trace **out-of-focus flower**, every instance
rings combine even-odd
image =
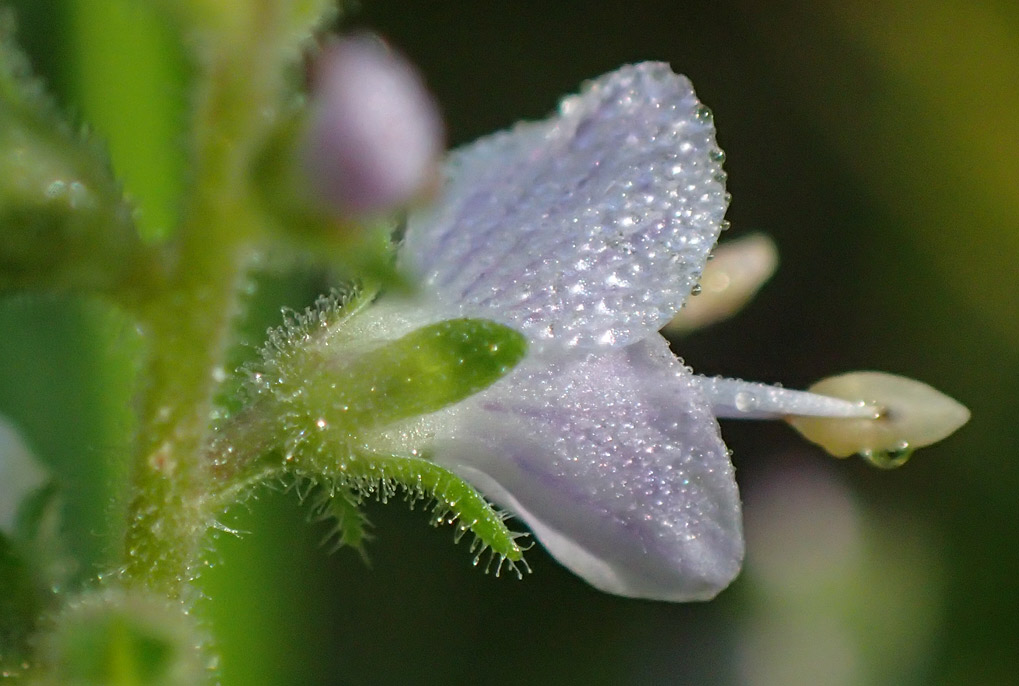
[[[342,39],[324,49],[316,64],[310,117],[305,143],[305,164],[318,199],[342,216],[369,214],[399,209],[428,187],[436,176],[444,145],[443,123],[437,105],[414,67],[375,36],[359,35]]]
[[[24,497],[42,485],[47,477],[47,473],[37,461],[17,430],[6,418],[0,415],[0,531],[10,532],[13,528],[17,511]]]
[[[525,521],[542,544],[563,564],[600,589],[621,595],[671,600],[712,598],[737,575],[744,554],[740,498],[715,416],[811,415],[876,419],[879,410],[874,405],[727,379],[695,377],[671,352],[658,330],[675,316],[697,282],[720,231],[728,200],[711,115],[697,100],[689,81],[661,63],[642,63],[600,77],[561,103],[557,116],[485,138],[452,155],[442,201],[429,212],[410,216],[399,261],[422,281],[418,301],[383,300],[362,320],[360,335],[391,339],[428,322],[455,317],[488,318],[520,330],[529,339],[529,355],[502,380],[454,406],[385,430],[377,439],[397,451],[429,454]]]

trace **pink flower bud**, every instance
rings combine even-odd
[[[359,35],[345,38],[325,48],[319,59],[314,77],[311,118],[306,140],[305,164],[315,191],[326,206],[342,215],[370,214],[395,209],[407,204],[433,180],[444,145],[443,125],[437,104],[414,67],[375,36]]]

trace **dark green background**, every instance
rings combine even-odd
[[[695,370],[802,386],[845,369],[882,369],[926,380],[971,407],[974,419],[953,438],[920,453],[902,470],[883,474],[856,461],[833,461],[781,425],[726,423],[723,428],[744,494],[749,549],[745,574],[714,603],[675,605],[617,599],[592,590],[536,548],[527,554],[534,574],[496,578],[472,567],[466,544],[452,545],[452,528],[430,530],[424,514],[399,502],[369,507],[377,538],[370,546],[371,570],[350,550],[329,555],[317,544],[326,529],[308,525],[294,495],[271,492],[230,519],[246,536],[220,535],[204,584],[211,600],[202,604],[220,638],[224,684],[520,683],[1009,684],[1019,677],[1015,655],[1019,633],[1019,528],[1016,401],[1019,379],[1016,258],[1019,243],[1019,13],[1013,3],[940,0],[914,3],[820,2],[364,2],[345,23],[379,31],[419,64],[443,105],[454,146],[523,118],[542,117],[584,80],[633,61],[658,58],[691,77],[702,100],[713,109],[730,179],[732,237],[753,230],[768,232],[780,247],[781,269],[755,302],[735,319],[675,343],[675,349]],[[92,317],[91,308],[22,301],[4,304],[0,372],[0,410],[20,420],[34,446],[51,462],[67,461],[73,452],[113,451],[124,427],[110,394],[93,380],[95,368],[122,364]],[[35,2],[23,32],[43,71],[67,94],[73,56],[55,2]],[[89,398],[104,398],[106,409],[90,407]]]

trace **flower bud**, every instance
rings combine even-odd
[[[369,214],[388,211],[405,205],[435,181],[444,144],[443,127],[437,104],[413,66],[372,35],[345,38],[325,48],[317,64],[313,82],[312,108],[305,144],[305,165],[315,192],[326,206],[342,216]]]

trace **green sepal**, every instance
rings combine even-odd
[[[32,76],[26,59],[14,44],[12,21],[8,13],[0,13],[0,292],[12,289],[39,288],[74,291],[118,291],[125,294],[131,285],[143,288],[161,273],[154,254],[141,243],[134,228],[132,212],[112,174],[105,153],[86,133],[75,133],[61,117],[39,82]]]
[[[433,413],[487,388],[511,370],[526,355],[526,339],[516,331],[491,321],[478,319],[452,319],[425,326],[393,341],[365,345],[358,335],[348,339],[347,327],[359,328],[362,316],[371,319],[371,294],[353,292],[326,297],[303,314],[291,315],[286,326],[272,333],[261,364],[250,370],[249,405],[220,424],[210,454],[220,484],[216,507],[244,498],[254,485],[287,473],[345,499],[332,504],[340,542],[359,546],[364,539],[361,516],[354,507],[362,498],[374,496],[385,501],[402,489],[412,502],[428,498],[434,503],[436,524],[457,522],[457,538],[469,531],[475,536],[476,561],[489,548],[498,564],[521,562],[522,550],[500,514],[465,480],[417,453],[410,455],[392,454],[395,448],[378,446],[379,431],[398,422]],[[426,445],[406,449],[428,449]]]
[[[523,357],[527,349],[526,339],[518,332],[489,320],[475,319],[451,319],[420,328],[396,340],[349,359],[323,358],[319,367],[320,378],[309,374],[306,383],[308,409],[322,408],[328,421],[335,421],[353,435],[403,419],[434,412],[483,390],[510,371]]]
[[[514,563],[523,563],[523,548],[516,542],[520,535],[511,531],[505,524],[505,516],[493,508],[475,488],[452,472],[426,458],[377,453],[360,450],[349,456],[338,459],[335,451],[322,450],[302,461],[302,473],[314,472],[319,479],[323,478],[355,491],[359,498],[375,497],[384,503],[402,493],[412,505],[423,500],[432,508],[432,525],[453,524],[457,530],[454,538],[458,541],[469,531],[474,537],[470,550],[475,554],[474,561],[477,565],[486,551],[491,550],[490,562],[496,561],[496,574],[506,561],[519,573]]]

